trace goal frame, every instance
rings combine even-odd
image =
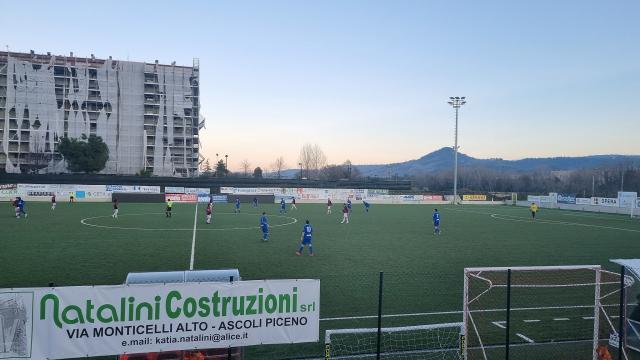
[[[463,343],[465,342],[463,331],[464,322],[452,322],[450,323],[444,323],[421,325],[399,327],[375,328],[357,328],[335,329],[329,329],[325,331],[325,360],[328,360],[332,358],[331,349],[331,335],[348,334],[378,333],[379,330],[382,333],[388,333],[403,332],[417,330],[429,330],[443,328],[458,328],[459,336],[459,341],[458,348],[459,354],[464,354]]]
[[[601,295],[600,291],[601,281],[601,273],[602,267],[599,265],[566,265],[562,266],[525,266],[503,267],[486,267],[464,268],[463,313],[463,334],[461,337],[461,347],[463,354],[463,359],[467,359],[467,355],[469,332],[469,325],[468,320],[470,316],[469,311],[468,295],[469,285],[468,278],[470,273],[478,273],[490,271],[496,272],[519,271],[546,271],[593,270],[595,274],[594,277],[594,315],[593,338],[593,347],[592,345],[593,360],[599,360],[596,351],[599,339],[599,316],[601,305]],[[483,346],[481,340],[479,345]]]

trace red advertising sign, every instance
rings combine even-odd
[[[169,200],[169,199],[174,202],[181,203],[196,203],[198,198],[197,194],[165,194],[165,201]]]

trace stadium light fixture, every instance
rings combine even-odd
[[[457,204],[457,185],[458,163],[458,115],[460,107],[466,104],[466,97],[449,97],[450,101],[447,103],[452,106],[455,110],[455,132],[454,155],[454,175],[453,204]]]

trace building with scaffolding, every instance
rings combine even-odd
[[[0,52],[0,172],[15,173],[68,173],[63,157],[57,151],[57,145],[62,137],[77,138],[93,135],[100,136],[109,148],[109,159],[102,173],[130,175],[145,172],[158,176],[193,176],[198,174],[199,154],[199,131],[203,125],[199,116],[199,63],[196,58],[190,67],[173,64],[146,63],[104,59],[74,57],[72,52],[69,56],[44,55],[32,53]]]

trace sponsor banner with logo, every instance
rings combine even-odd
[[[232,283],[206,282],[202,283],[160,284],[9,289],[0,289],[0,302],[4,307],[0,317],[3,328],[3,358],[42,359],[57,359],[206,348],[222,348],[269,344],[315,342],[319,341],[320,280],[267,280],[263,281],[240,281]],[[5,326],[13,333],[6,337]]]
[[[557,193],[557,203],[568,204],[576,204],[576,194],[559,193],[558,195]]]
[[[592,199],[590,198],[576,198],[576,204],[579,205],[591,205],[592,201]]]
[[[0,184],[0,201],[12,200],[13,199],[17,196],[18,196],[18,191],[17,184]]]
[[[165,194],[165,201],[168,201],[169,199],[174,202],[179,203],[196,203],[198,200],[198,195],[196,194]]]
[[[545,203],[554,203],[554,197],[552,196],[540,196],[540,202]]]
[[[640,199],[639,197],[636,201],[636,208],[640,209]]]
[[[208,188],[184,188],[184,193],[187,194],[210,194],[210,189]]]
[[[613,207],[617,207],[619,206],[617,198],[608,198],[596,197],[592,197],[592,205],[602,206]]]
[[[171,193],[175,194],[180,193],[185,193],[185,188],[183,187],[177,187],[165,186],[165,193]]]
[[[634,206],[638,197],[636,192],[618,192],[618,203],[620,207],[626,208],[630,208]]]
[[[463,201],[485,201],[487,200],[487,196],[483,194],[464,194],[462,198]]]
[[[426,195],[422,195],[424,201],[443,201],[444,199],[442,195],[430,195],[424,194]]]
[[[541,201],[541,196],[538,196],[528,195],[527,200],[528,202],[533,203],[540,203]]]
[[[66,184],[17,184],[17,190],[18,196],[25,196],[37,201],[42,200],[42,201],[47,200],[48,201],[51,196],[55,195],[60,198],[65,198],[73,195],[78,200],[109,200],[111,197],[111,193],[107,191],[105,185],[88,185]]]
[[[227,203],[228,201],[228,196],[226,195],[209,195],[211,196],[207,197],[207,203],[210,199],[213,203]],[[199,196],[199,200],[200,202],[200,198]]]
[[[106,185],[106,192],[133,193],[157,193],[157,194],[161,193],[160,186],[146,186],[116,185]]]

